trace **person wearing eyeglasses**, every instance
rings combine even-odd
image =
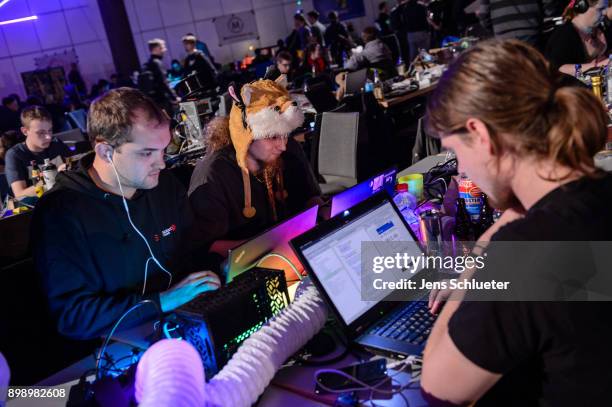
[[[292,61],[293,59],[291,55],[288,51],[280,51],[276,56],[276,64],[268,68],[264,77],[264,79],[268,79],[274,81],[282,75],[286,75],[289,82],[290,81],[291,73]]]
[[[45,159],[49,159],[61,170],[65,169],[64,159],[72,154],[68,147],[60,141],[52,138],[53,130],[52,117],[47,110],[39,106],[30,106],[22,111],[20,119],[22,124],[21,130],[26,138],[25,142],[16,145],[7,151],[5,161],[5,173],[9,184],[15,197],[32,197],[36,196],[34,181],[31,179],[32,169],[31,161],[35,161],[39,166],[43,164]]]

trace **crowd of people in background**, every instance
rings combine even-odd
[[[186,33],[182,40],[185,52],[184,60],[173,59],[167,68],[164,57],[167,50],[165,39],[148,40],[149,59],[131,77],[114,73],[108,78],[87,85],[81,74],[77,63],[73,63],[66,77],[65,96],[61,103],[44,103],[44,95],[31,95],[23,102],[17,94],[5,96],[0,107],[0,166],[3,162],[3,152],[21,139],[19,115],[24,108],[31,106],[44,106],[52,115],[54,132],[66,130],[65,112],[87,108],[92,101],[109,90],[121,87],[136,87],[151,97],[168,112],[172,112],[180,100],[172,86],[189,75],[197,76],[203,86],[214,91],[224,92],[230,82],[244,83],[259,78],[275,79],[282,74],[287,75],[289,82],[302,83],[309,77],[328,74],[332,69],[358,70],[365,67],[377,68],[383,78],[396,76],[395,66],[403,61],[409,63],[423,50],[438,47],[464,36],[475,35],[479,37],[516,38],[535,46],[546,55],[549,60],[563,72],[572,75],[576,64],[584,64],[584,69],[606,65],[611,33],[612,10],[606,0],[574,0],[568,4],[568,0],[527,0],[511,8],[505,6],[504,0],[483,0],[476,9],[465,11],[470,1],[426,0],[398,0],[397,4],[385,1],[378,3],[378,17],[358,33],[351,22],[343,22],[338,12],[332,11],[323,17],[315,10],[295,13],[293,20],[293,28],[286,38],[278,40],[275,45],[256,49],[242,60],[222,65],[216,62],[207,45],[192,33]],[[564,15],[564,24],[553,30],[546,26],[549,18]]]

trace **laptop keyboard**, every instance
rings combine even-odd
[[[427,340],[436,317],[430,313],[426,301],[415,301],[391,314],[389,317],[383,320],[369,331],[370,334],[407,342],[412,344],[421,345]]]

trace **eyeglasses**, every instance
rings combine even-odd
[[[36,135],[41,136],[49,135],[49,136],[53,134],[53,131],[51,130],[40,130],[36,132]]]

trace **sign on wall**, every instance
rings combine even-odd
[[[258,31],[254,11],[250,11],[217,17],[213,19],[219,40],[219,46],[251,39],[259,39]]]
[[[328,23],[327,16],[329,12],[334,11],[338,12],[341,21],[365,16],[365,9],[363,0],[313,0],[314,9],[318,11],[321,15],[320,18],[324,23]]]

